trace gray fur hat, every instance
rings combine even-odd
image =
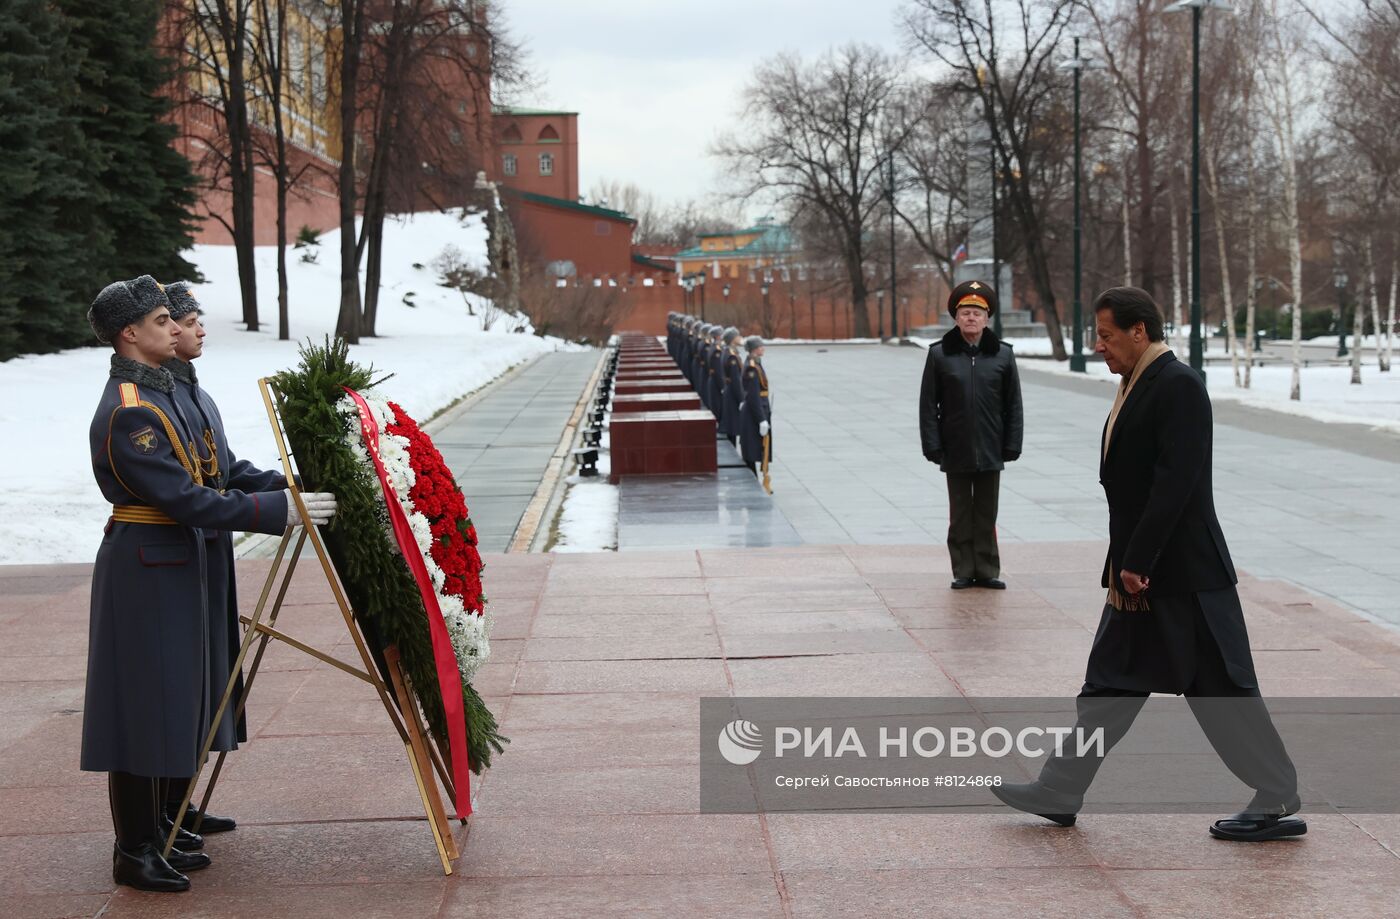
[[[747,352],[751,353],[760,347],[764,346],[764,341],[760,336],[754,335],[747,337],[744,341],[744,346]]]
[[[716,339],[720,339],[723,333],[723,327],[716,325],[712,325],[709,331],[710,337]]]
[[[729,345],[736,339],[739,337],[740,333],[736,327],[730,326],[723,330],[723,340],[724,344]]]
[[[192,312],[203,314],[202,306],[194,295],[191,283],[187,281],[180,281],[165,285],[165,292],[169,302],[169,310],[173,319],[180,320]]]
[[[140,321],[152,311],[160,307],[170,308],[171,304],[162,287],[154,278],[147,274],[131,280],[115,282],[106,286],[96,297],[87,314],[89,323],[99,341],[108,344],[127,326]]]

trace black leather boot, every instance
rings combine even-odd
[[[1056,792],[1037,782],[1022,784],[1004,784],[990,788],[994,796],[1012,808],[1039,816],[1062,827],[1070,827],[1075,824],[1078,810],[1082,807],[1082,799]]]
[[[199,819],[199,811],[191,804],[184,812],[184,818],[181,823],[182,828],[202,836],[218,833],[231,831],[236,828],[236,821],[230,817],[206,813]],[[168,805],[168,814],[172,814],[179,809],[179,801]]]
[[[208,855],[202,852],[186,852],[174,847],[166,860],[173,868],[180,872],[185,873],[210,867],[212,860]]]
[[[177,892],[189,890],[190,884],[188,878],[174,868],[160,855],[160,850],[153,844],[148,841],[130,852],[115,843],[113,853],[113,879],[115,883],[146,891],[161,892]]]
[[[1214,838],[1234,841],[1266,841],[1306,835],[1307,826],[1303,818],[1293,816],[1301,807],[1301,801],[1295,793],[1288,802],[1272,806],[1264,805],[1257,796],[1246,810],[1214,822],[1209,831]]]
[[[197,851],[204,848],[204,840],[202,835],[192,833],[182,827],[177,832],[174,844],[174,848],[187,852]],[[169,818],[162,814],[159,824],[162,847],[165,839],[167,839],[174,824]]]

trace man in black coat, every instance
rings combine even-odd
[[[1113,287],[1096,299],[1097,351],[1122,380],[1101,439],[1100,478],[1108,500],[1110,541],[1101,584],[1109,590],[1078,702],[1078,726],[1086,731],[1103,728],[1105,754],[1127,731],[1151,692],[1185,694],[1207,738],[1232,772],[1256,792],[1245,811],[1215,822],[1209,832],[1218,838],[1253,841],[1305,834],[1306,822],[1291,815],[1299,809],[1296,772],[1260,696],[1232,562],[1212,501],[1212,408],[1202,378],[1164,345],[1161,312],[1146,290]],[[995,796],[1014,807],[1071,826],[1102,757],[1051,756],[1035,783],[994,787]]]
[[[947,542],[953,570],[952,590],[976,587],[1003,589],[996,535],[1000,474],[1005,464],[1020,457],[1024,426],[1020,385],[1012,348],[985,326],[998,305],[995,291],[985,283],[970,280],[953,288],[946,307],[957,325],[929,349],[921,387],[919,411],[923,455],[946,473],[950,512]]]

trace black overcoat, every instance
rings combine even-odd
[[[708,359],[707,378],[708,396],[707,403],[710,409],[722,426],[722,419],[725,406],[724,395],[724,372],[723,363],[728,349],[719,343],[711,346]]]
[[[1143,371],[1120,411],[1105,455],[1100,441],[1100,479],[1108,502],[1110,542],[1101,582],[1107,588],[1111,578],[1122,591],[1121,572],[1123,568],[1151,579],[1147,594],[1150,611],[1119,611],[1105,607],[1090,658],[1089,681],[1124,688],[1180,693],[1183,679],[1194,673],[1195,650],[1192,607],[1198,605],[1222,653],[1232,680],[1245,688],[1257,685],[1243,615],[1234,587],[1238,579],[1213,504],[1212,467],[1212,415],[1208,394],[1200,375],[1168,351]]]
[[[743,359],[736,348],[730,347],[725,349],[723,356],[722,369],[724,380],[723,396],[724,408],[719,417],[719,431],[727,437],[734,438],[740,434],[741,420],[740,406],[743,401]]]
[[[191,776],[209,722],[206,545],[203,528],[282,533],[287,515],[285,494],[252,495],[206,487],[190,453],[195,437],[174,396],[175,382],[167,371],[117,359],[90,426],[90,451],[96,483],[117,514],[169,520],[163,523],[109,520],[98,550],[92,580],[88,657],[80,766],[87,771],[125,771],[139,776]]]
[[[206,485],[221,490],[234,489],[248,494],[283,490],[288,486],[282,474],[259,469],[248,461],[238,459],[230,449],[219,409],[210,395],[200,386],[191,364],[180,361],[166,364],[176,379],[176,398],[186,419],[195,430],[195,451],[202,465]],[[226,530],[205,529],[210,659],[207,672],[211,705],[216,708],[232,672],[241,640],[232,533]],[[233,700],[222,718],[212,749],[216,751],[232,750],[247,739],[245,719],[233,720],[233,708],[242,690],[242,680],[240,675]]]
[[[1006,459],[1020,456],[1024,426],[1021,390],[1012,347],[986,328],[975,348],[970,347],[958,328],[954,328],[937,344],[929,347],[921,387],[919,412],[922,447],[925,457],[941,456],[940,469],[946,473],[965,474],[1003,470]]]

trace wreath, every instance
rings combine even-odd
[[[431,440],[402,408],[384,398],[378,388],[391,377],[351,362],[345,341],[338,339],[302,349],[299,367],[273,377],[282,422],[306,490],[336,493],[337,515],[321,533],[359,624],[368,639],[378,667],[388,680],[382,648],[396,644],[404,673],[413,684],[427,724],[442,750],[449,750],[451,735],[462,736],[461,723],[448,724],[447,712],[460,710],[465,721],[465,749],[471,771],[480,774],[506,742],[493,715],[469,681],[489,654],[489,619],[481,578],[484,567],[463,493]],[[444,689],[441,646],[435,651],[433,633],[435,614],[446,628],[461,694],[460,706]],[[405,557],[392,523],[400,511],[390,507],[385,493],[394,495],[420,558]],[[414,571],[426,569],[427,585],[416,580]],[[359,411],[357,396],[368,412]]]

